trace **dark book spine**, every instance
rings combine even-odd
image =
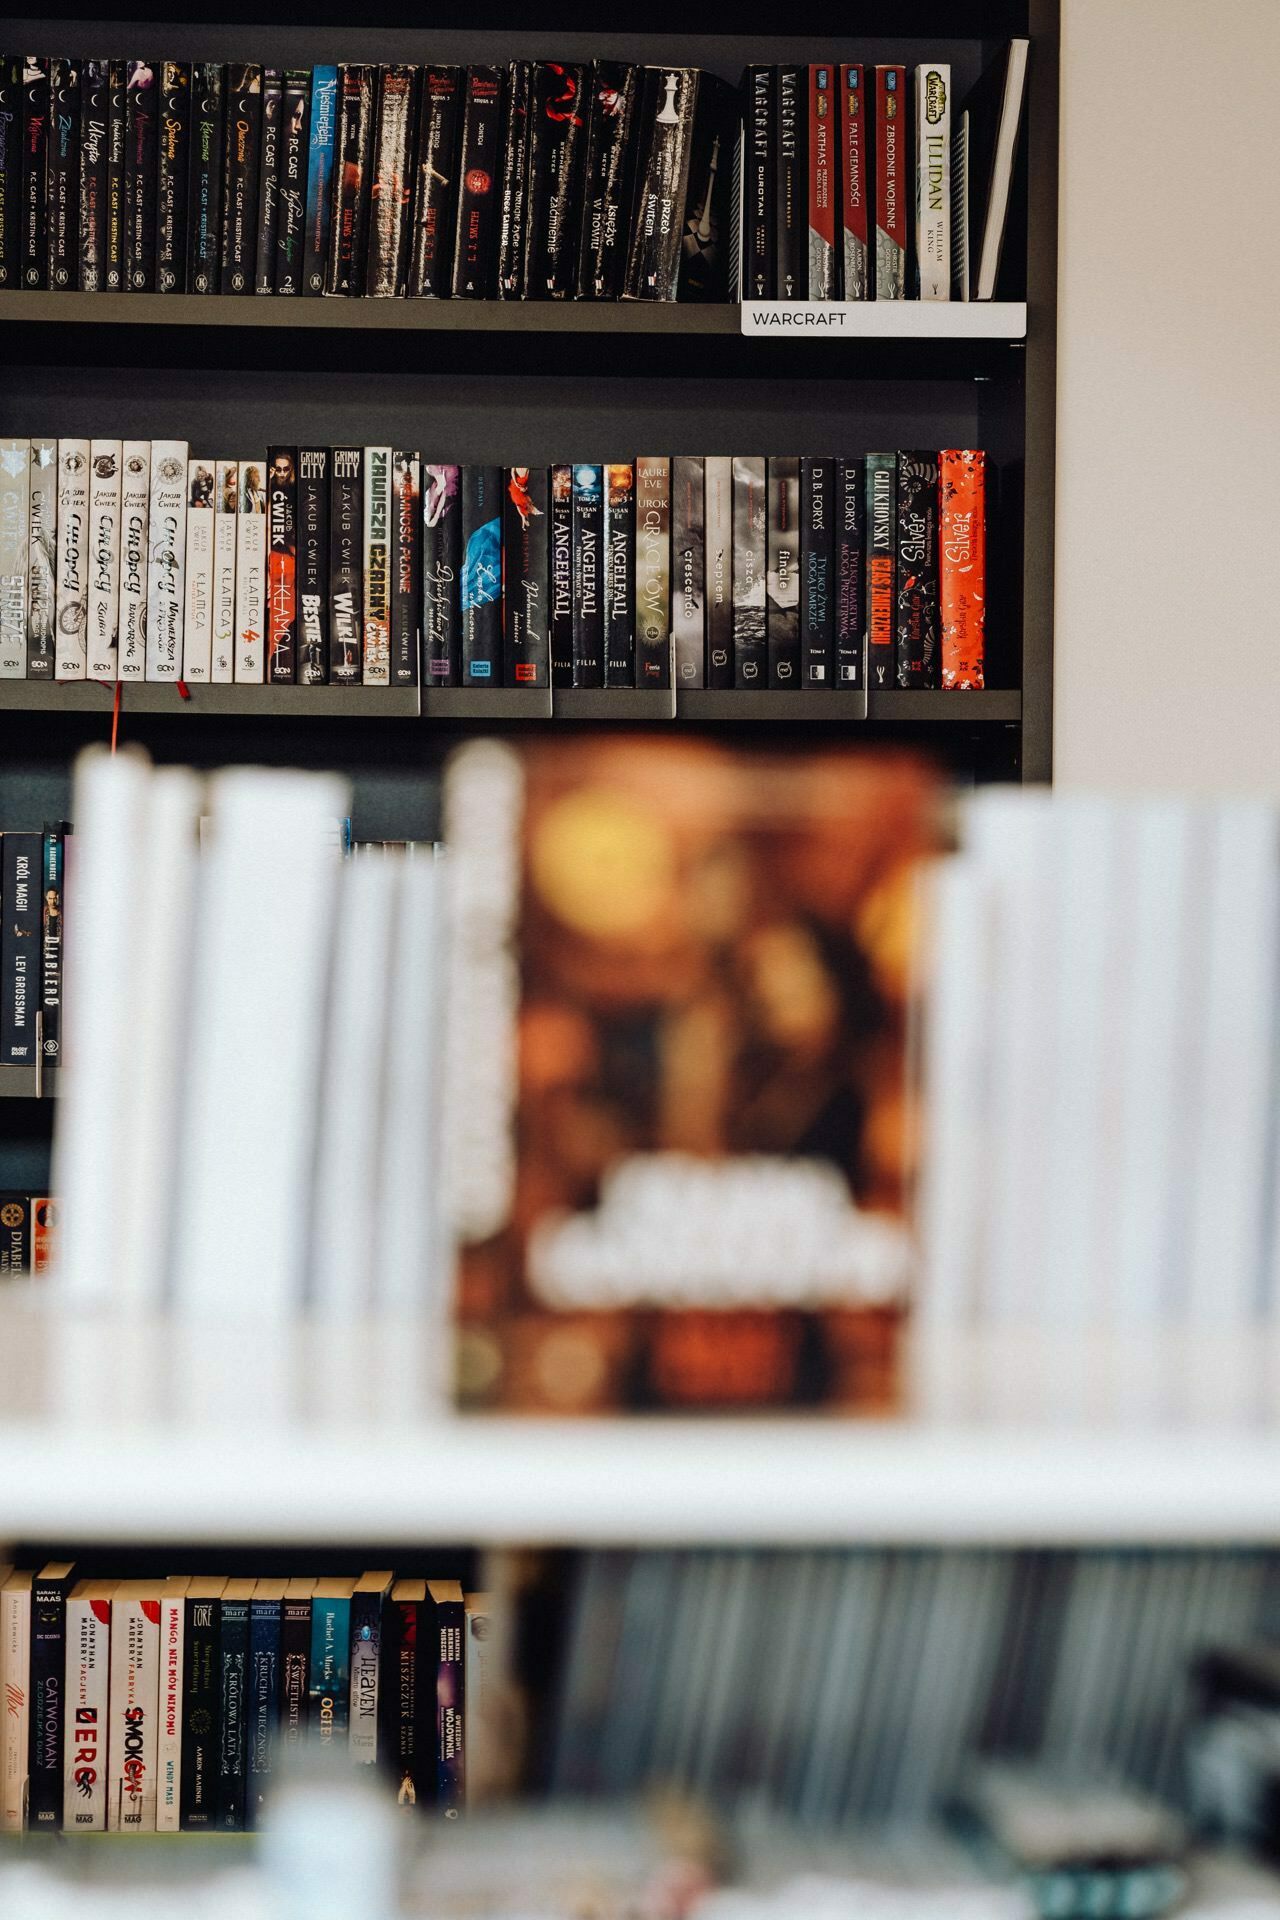
[[[220,1600],[188,1598],[185,1605],[180,1793],[180,1827],[182,1831],[214,1829],[217,1823],[221,1775],[220,1707],[221,1697]]]
[[[339,94],[339,69],[333,66],[316,66],[311,69],[305,191],[305,227],[302,266],[302,289],[308,295],[323,294],[331,241],[336,130]]]
[[[0,840],[0,912],[4,916],[0,933],[0,1064],[35,1066],[37,1056],[36,1019],[41,997],[41,887],[43,842],[40,834],[6,832]]]
[[[461,473],[457,465],[426,464],[422,470],[423,539],[422,571],[423,593],[423,651],[425,679],[430,686],[451,687],[462,684],[461,617],[461,583],[462,561],[460,493]]]
[[[160,292],[181,292],[185,290],[188,235],[193,73],[191,66],[167,61],[162,67],[160,120],[158,145],[157,234],[157,287]]]
[[[808,298],[834,301],[840,294],[840,260],[837,248],[837,154],[838,124],[836,74],[831,66],[816,63],[808,68]]]
[[[419,627],[421,554],[420,461],[417,452],[394,451],[392,460],[391,491],[391,615],[390,672],[391,684],[405,686],[419,684]]]
[[[135,61],[128,64],[126,91],[125,213],[126,283],[131,292],[154,292],[156,285],[157,229],[157,180],[159,107],[157,69],[153,63]]]
[[[398,1806],[412,1806],[433,1799],[434,1780],[421,1763],[418,1747],[419,1645],[420,1607],[417,1601],[392,1600],[387,1604],[384,1615],[385,1654],[380,1735],[380,1747],[396,1781]]]
[[[443,298],[449,294],[455,232],[461,111],[461,77],[459,68],[434,66],[424,69],[419,90],[418,126],[415,145],[413,206],[411,220],[411,254],[408,290],[410,298]]]
[[[794,690],[800,683],[800,575],[799,556],[800,534],[800,463],[797,457],[783,456],[768,459],[767,608],[767,628],[769,687]]]
[[[843,259],[843,299],[862,300],[871,297],[871,259],[868,241],[868,195],[867,162],[868,120],[864,70],[861,65],[853,64],[840,67],[840,170],[841,232]]]
[[[639,75],[637,67],[599,60],[592,68],[589,85],[587,146],[584,166],[583,217],[581,225],[576,290],[580,298],[615,301],[621,294],[629,239],[628,224],[633,184]]]
[[[862,689],[866,683],[867,594],[866,589],[866,524],[867,486],[865,462],[859,458],[839,461],[837,475],[835,617],[834,641],[837,684],[845,690]]]
[[[281,1602],[255,1599],[250,1603],[246,1700],[246,1772],[244,1806],[244,1825],[251,1829],[258,1827],[271,1786],[280,1702],[281,1636]]]
[[[64,1743],[66,1731],[66,1587],[63,1581],[44,1581],[39,1578],[33,1583],[31,1611],[27,1828],[34,1832],[56,1832],[62,1830],[64,1802]]]
[[[743,217],[743,289],[745,298],[764,301],[773,297],[776,283],[776,236],[777,166],[775,154],[776,110],[776,70],[764,64],[748,67],[744,81],[745,103]]]
[[[906,688],[930,688],[940,686],[940,621],[938,553],[939,477],[937,454],[925,451],[900,452],[897,457],[897,592],[894,660],[897,685]]]
[[[253,291],[256,262],[256,223],[258,219],[262,121],[262,69],[256,65],[237,64],[227,68],[221,259],[221,290],[223,294],[245,294]]]
[[[57,825],[46,827],[43,837],[41,899],[41,979],[40,1002],[42,1014],[41,1046],[46,1067],[59,1066],[62,1004],[62,966],[64,855],[64,828]]]
[[[603,495],[602,468],[580,463],[572,468],[572,579],[573,583],[572,658],[573,687],[596,688],[603,684]]]
[[[867,595],[868,685],[871,690],[891,686],[894,679],[894,640],[896,620],[895,587],[896,561],[896,454],[868,454],[865,463],[867,495],[866,591]]]
[[[424,1616],[433,1617],[430,1645],[423,1645],[419,1692],[420,1714],[432,1734],[435,1763],[435,1802],[440,1815],[449,1820],[461,1819],[465,1802],[464,1603],[460,1600],[433,1601],[430,1596],[424,1606]]]
[[[281,70],[266,67],[263,71],[261,110],[261,154],[259,171],[257,225],[254,248],[253,286],[257,295],[274,293],[275,261],[279,214],[279,170],[283,77]]]
[[[463,109],[455,242],[451,284],[454,297],[489,298],[495,293],[498,211],[497,180],[503,113],[503,73],[493,66],[468,67]]]
[[[223,1599],[220,1605],[219,1651],[219,1775],[217,1805],[217,1826],[224,1831],[242,1830],[246,1823],[246,1771],[248,1735],[249,1599]]]
[[[604,537],[605,561],[604,610],[604,686],[609,687],[633,687],[635,683],[635,477],[631,463],[608,464],[604,469]]]
[[[463,552],[461,595],[463,684],[493,686],[502,683],[502,604],[501,508],[502,468],[492,465],[465,465],[461,471],[461,528]]]
[[[504,659],[506,685],[545,688],[550,685],[549,612],[549,474],[547,468],[508,468],[504,498],[503,561]]]
[[[734,220],[734,173],[741,130],[741,103],[738,91],[710,73],[699,76],[680,243],[677,298],[683,301],[724,302],[730,298],[730,264],[738,246],[730,231]]]
[[[705,685],[705,580],[706,512],[704,460],[697,456],[676,456],[672,462],[672,627],[677,686],[691,688]]]
[[[805,299],[808,291],[807,232],[807,124],[806,97],[807,69],[784,65],[777,70],[777,124],[775,194],[776,214],[775,237],[775,297],[781,299]]]
[[[708,688],[723,690],[732,688],[734,668],[733,631],[733,499],[732,460],[721,455],[705,459],[706,550],[705,555],[706,669]]]
[[[285,1597],[281,1609],[279,1738],[283,1749],[298,1748],[306,1739],[308,1719],[308,1690],[311,1637],[311,1602],[309,1598]]]
[[[302,292],[306,217],[306,185],[308,142],[309,74],[306,69],[290,69],[284,74],[279,149],[274,282],[274,293],[295,296]]]
[[[127,221],[126,205],[127,97],[127,68],[124,62],[111,61],[108,68],[108,117],[103,285],[105,291],[120,291],[126,287]]]
[[[526,298],[570,298],[574,290],[582,204],[586,127],[586,67],[542,61],[534,69],[530,111],[528,164],[529,204],[525,233],[525,268],[523,288]]]
[[[327,449],[300,448],[298,459],[298,561],[299,683],[315,685],[329,683],[329,457]]]
[[[801,461],[800,499],[801,515],[800,542],[800,636],[801,682],[806,689],[824,689],[834,684],[834,461],[807,457]]]
[[[28,290],[45,288],[48,282],[47,213],[50,131],[50,62],[38,56],[26,56],[23,69],[21,257],[22,286]]]
[[[410,204],[413,182],[413,138],[420,70],[412,66],[394,65],[381,68],[378,93],[365,290],[370,297],[402,297],[406,294],[410,240]]]
[[[33,1245],[34,1241],[31,1197],[0,1190],[0,1279],[30,1277],[33,1271]]]
[[[332,218],[324,292],[333,296],[357,294],[362,288],[372,168],[375,68],[360,64],[341,67],[335,145]]]
[[[294,684],[297,678],[298,642],[297,524],[297,448],[276,446],[268,449],[267,681],[271,684]]]
[[[0,56],[0,289],[12,289],[21,285],[23,160],[23,62],[19,56]]]
[[[763,458],[736,456],[732,461],[733,521],[733,558],[732,562],[734,686],[761,689],[767,684],[768,666],[766,596],[768,510],[766,464]]]
[[[497,286],[498,298],[519,299],[524,291],[524,262],[529,206],[528,183],[528,158],[531,110],[532,70],[530,63],[517,61],[508,67],[501,153]]]
[[[336,684],[356,685],[361,683],[363,656],[363,449],[345,447],[332,449],[331,461],[329,569],[330,595],[330,679]]]
[[[641,91],[637,180],[629,253],[623,291],[625,298],[673,302],[678,290],[682,235],[699,77],[695,70],[646,68]]]
[[[82,94],[81,65],[75,60],[56,58],[51,62],[48,194],[48,285],[55,290],[75,288],[78,278],[81,98]]]
[[[220,285],[220,253],[224,159],[224,70],[216,63],[200,63],[192,70],[192,117],[186,286],[189,291],[201,294],[217,293]]]
[[[641,688],[668,688],[671,684],[670,585],[671,575],[671,461],[665,457],[640,457],[636,462],[636,685]]]
[[[909,150],[906,120],[907,96],[905,66],[882,65],[875,68],[875,296],[878,300],[905,299],[908,194],[906,168]]]
[[[106,191],[109,103],[109,65],[106,61],[85,60],[81,73],[81,98],[79,217],[79,260],[78,283],[81,290],[95,292],[105,288]],[[6,284],[0,273],[0,285]]]
[[[551,470],[550,589],[549,637],[553,688],[573,686],[573,470],[570,465],[556,465]]]

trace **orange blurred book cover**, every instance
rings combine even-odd
[[[759,753],[711,742],[623,736],[524,747],[478,741],[453,756],[446,784],[446,834],[453,871],[451,1021],[445,1162],[459,1238],[457,1384],[463,1406],[560,1413],[827,1406],[879,1412],[891,1405],[911,1254],[903,1217],[914,1137],[906,1065],[916,864],[936,846],[937,786],[923,761],[875,752]]]

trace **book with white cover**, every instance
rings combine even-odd
[[[25,678],[27,665],[28,574],[30,443],[25,439],[4,439],[0,441],[0,679]]]
[[[106,1830],[108,1755],[109,1655],[113,1582],[79,1581],[66,1602],[66,1680],[64,1734],[64,1831],[81,1832]]]
[[[108,1739],[109,1764],[107,1822],[108,1831],[150,1832],[156,1829],[159,1676],[162,1588],[158,1581],[122,1581],[112,1597]]]
[[[55,602],[55,678],[60,681],[83,680],[86,675],[87,656],[86,641],[90,441],[82,439],[60,439],[58,445],[59,486]]]
[[[0,1832],[22,1832],[24,1824],[28,1770],[32,1573],[12,1572],[0,1585],[0,1708],[4,1709],[0,1730]]]
[[[916,258],[919,298],[928,301],[949,301],[951,278],[951,70],[949,64],[932,62],[917,66],[915,73],[916,183]]]
[[[432,1345],[436,1355],[447,1351],[439,1179],[432,1172],[440,1166],[438,1134],[444,991],[442,979],[444,952],[440,928],[444,866],[428,851],[403,862],[387,1001],[396,1016],[388,1052],[383,1143],[377,1167],[379,1185],[374,1246],[374,1307],[381,1313],[436,1322],[441,1338]],[[448,1386],[440,1379],[432,1384],[444,1396]]]
[[[146,639],[148,583],[148,539],[150,496],[151,442],[125,439],[122,443],[122,474],[120,556],[120,592],[118,630],[118,676],[120,680],[143,680],[146,676]]]
[[[27,560],[28,571],[26,672],[28,678],[52,679],[54,668],[56,600],[56,549],[58,482],[57,440],[51,437],[31,440],[29,476],[30,496]]]
[[[266,514],[265,456],[257,455],[239,460],[236,532],[235,641],[234,678],[237,683],[262,684],[265,668],[267,519]]]
[[[185,600],[182,651],[182,679],[191,682],[207,682],[211,679],[213,628],[215,492],[215,462],[193,458],[188,461],[187,480]]]
[[[187,442],[158,439],[151,444],[151,484],[148,537],[149,564],[146,627],[146,679],[154,683],[181,679],[188,453]]]
[[[190,1577],[173,1575],[164,1581],[161,1593],[158,1650],[156,1794],[156,1831],[175,1832],[180,1830],[181,1758],[183,1703],[185,1596]]]
[[[239,470],[237,461],[218,460],[215,469],[215,499],[211,657],[211,680],[216,683],[228,684],[234,681],[236,617],[236,559]]]
[[[118,649],[120,529],[122,474],[122,442],[93,440],[90,455],[87,675],[94,680],[113,682],[118,678]]]

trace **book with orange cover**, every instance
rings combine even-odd
[[[939,542],[942,651],[942,688],[984,688],[985,599],[985,507],[986,477],[985,454],[979,450],[943,450],[939,456],[941,517]]]

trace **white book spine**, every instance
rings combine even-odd
[[[112,1602],[108,1752],[110,1765],[107,1822],[109,1831],[152,1831],[156,1830],[159,1655],[161,1607],[160,1599],[129,1594]]]
[[[236,524],[235,647],[234,678],[237,683],[261,684],[264,679],[266,609],[266,555],[267,541],[265,459],[260,456],[239,462],[238,508]]]
[[[148,542],[149,555],[146,627],[145,676],[148,681],[175,681],[181,678],[188,452],[186,442],[162,440],[152,442]]]
[[[31,1591],[29,1586],[0,1590],[0,1672],[3,1678],[3,1737],[0,1746],[0,1832],[22,1832],[24,1824],[28,1770]]]
[[[185,603],[182,650],[182,678],[189,682],[208,682],[212,676],[214,564],[214,495],[215,471],[213,462],[191,459],[188,464]]]
[[[118,678],[144,680],[146,672],[147,571],[151,451],[149,441],[123,441],[122,446],[120,593],[118,628]]]
[[[180,1824],[181,1749],[185,1594],[166,1591],[161,1595],[158,1643],[158,1711],[156,1777],[156,1829],[163,1832],[177,1832]]]
[[[114,683],[118,676],[118,647],[120,528],[122,479],[120,442],[96,440],[91,443],[89,513],[88,618],[88,678]]]
[[[441,877],[432,858],[417,858],[403,862],[389,977],[384,988],[387,1004],[404,1013],[407,1029],[388,1036],[384,1112],[385,1135],[375,1164],[381,1187],[376,1205],[373,1271],[376,1309],[395,1316],[441,1318],[445,1315],[439,1223],[442,1203],[438,1130],[443,952],[439,934]]]
[[[30,444],[24,439],[0,439],[0,679],[18,679],[26,677],[27,657]]]
[[[56,584],[55,678],[60,681],[83,680],[86,675],[86,642],[89,484],[90,441],[79,439],[59,440],[58,463],[59,483]]]
[[[215,517],[214,522],[211,675],[212,682],[226,684],[233,682],[235,675],[237,501],[239,478],[238,462],[217,461],[215,473]]]
[[[364,586],[363,684],[373,686],[390,685],[390,560],[389,527],[391,449],[387,447],[366,447],[365,456],[363,572]]]
[[[930,302],[950,300],[951,254],[950,212],[951,204],[951,69],[947,63],[927,63],[916,67],[916,232],[919,297]]]
[[[109,1655],[111,1604],[109,1597],[71,1597],[66,1604],[66,1703],[63,1829],[77,1832],[106,1830],[106,1804]]]
[[[58,471],[56,439],[46,438],[30,442],[30,505],[28,554],[27,631],[27,677],[52,678],[56,611],[56,556]]]

